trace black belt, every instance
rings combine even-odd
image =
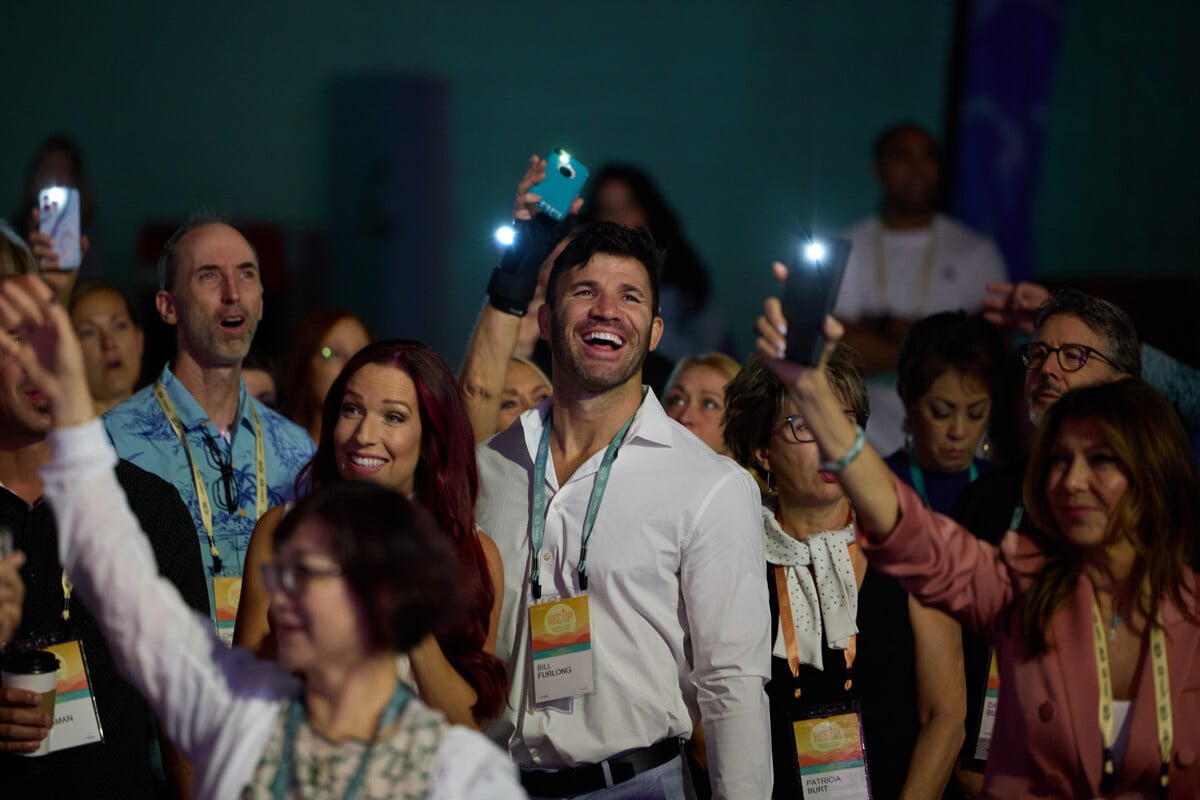
[[[668,738],[649,746],[617,755],[598,763],[587,764],[551,771],[521,768],[521,784],[532,797],[562,798],[595,791],[625,782],[639,774],[662,765],[681,755],[682,751],[682,739]],[[605,764],[612,781],[606,780]]]

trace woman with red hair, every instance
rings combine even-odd
[[[324,402],[317,452],[297,479],[305,493],[344,480],[373,482],[408,496],[428,509],[453,546],[460,566],[459,585],[463,587],[468,609],[464,626],[449,636],[427,637],[407,653],[400,663],[402,675],[427,705],[442,711],[450,721],[476,727],[497,714],[508,688],[504,665],[494,656],[496,622],[500,612],[503,574],[499,552],[490,538],[474,526],[474,513],[478,482],[473,433],[456,380],[444,361],[424,344],[406,339],[371,343],[351,358],[333,383]],[[267,612],[270,598],[261,567],[271,561],[274,532],[287,509],[283,506],[269,511],[256,526],[247,553],[234,643],[262,653],[272,649]]]

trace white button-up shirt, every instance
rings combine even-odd
[[[771,770],[768,703],[763,688],[770,675],[770,632],[758,490],[748,472],[713,451],[666,415],[653,393],[647,393],[615,460],[589,545],[587,567],[595,693],[533,707],[529,630],[531,560],[530,515],[535,456],[551,401],[525,413],[516,424],[478,447],[481,481],[476,521],[500,547],[506,584],[495,654],[508,663],[511,685],[508,707],[488,731],[523,766],[551,769],[593,762],[670,737],[689,737],[696,720],[704,723],[711,779],[717,797],[765,798],[770,796]],[[540,565],[541,597],[580,595],[578,568],[583,522],[604,449],[579,467],[560,488],[553,465],[546,470],[546,525]]]

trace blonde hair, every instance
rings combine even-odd
[[[678,361],[673,368],[664,386],[664,395],[672,388],[684,371],[696,366],[702,366],[711,368],[722,374],[727,382],[733,380],[741,370],[741,366],[734,359],[723,353],[715,351],[696,356],[685,356]]]

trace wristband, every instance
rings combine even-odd
[[[535,294],[540,268],[553,249],[574,224],[574,217],[569,217],[561,223],[543,214],[537,214],[532,219],[514,221],[515,240],[504,252],[499,265],[493,272],[487,288],[491,304],[500,311],[521,317],[525,316],[529,304]]]
[[[835,461],[820,460],[819,467],[824,472],[839,473],[848,467],[861,453],[865,444],[865,433],[863,428],[856,423],[855,427],[856,437],[854,442],[847,453]]]

